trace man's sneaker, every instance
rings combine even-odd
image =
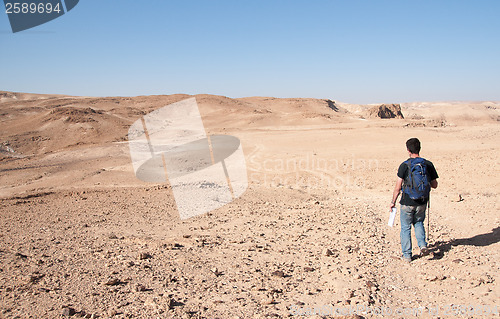
[[[420,250],[420,256],[425,256],[429,255],[430,251],[427,247],[421,247]]]
[[[402,260],[409,263],[412,261],[412,258],[408,256],[402,256]]]

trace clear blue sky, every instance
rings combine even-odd
[[[206,93],[234,97],[257,96],[328,98],[344,102],[363,103],[457,100],[500,100],[500,0],[460,1],[381,0],[349,1],[207,0],[193,1],[81,0],[72,11],[57,19],[29,30],[12,34],[4,8],[0,14],[0,90],[95,96],[125,96],[184,93],[191,94]]]

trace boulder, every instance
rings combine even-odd
[[[401,111],[401,107],[400,104],[381,104],[383,105],[376,106],[370,109],[369,112],[369,117],[374,118],[378,118],[387,119],[394,118],[403,119],[404,117]]]

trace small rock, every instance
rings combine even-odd
[[[346,251],[350,254],[355,253],[353,252],[357,252],[361,249],[359,247],[355,247],[350,245],[347,245],[345,248]]]
[[[118,279],[116,278],[113,278],[109,279],[106,283],[105,281],[104,285],[113,286],[120,284],[122,282]]]
[[[284,272],[280,270],[275,270],[277,271],[273,271],[271,274],[271,275],[283,278],[284,276],[285,278],[285,274]]]
[[[45,276],[43,275],[37,274],[33,274],[28,278],[28,282],[31,283],[36,283]]]
[[[70,307],[67,307],[63,308],[63,310],[62,315],[65,316],[71,316],[75,315],[76,312],[75,309],[74,309]]]
[[[356,296],[351,299],[351,304],[354,305],[362,305],[366,306],[369,304],[360,297],[362,296]]]
[[[119,312],[115,309],[110,309],[108,312],[109,317],[113,317],[117,315],[118,315]]]
[[[18,252],[18,253],[15,254],[16,257],[20,257],[20,258],[24,259],[28,258],[28,256],[24,254]]]
[[[310,267],[304,267],[304,271],[307,272],[311,272],[315,270],[314,268]]]
[[[333,251],[327,248],[323,250],[323,255],[326,256],[330,256],[334,255]]]
[[[169,242],[163,244],[163,248],[170,250],[177,250],[184,247],[183,245],[176,242]],[[194,239],[198,244],[201,247],[205,245],[205,243],[206,239],[202,238],[194,238]]]
[[[221,271],[219,271],[217,267],[215,267],[211,269],[212,273],[214,273],[215,276],[219,276],[223,274]]]
[[[144,285],[140,284],[137,284],[136,287],[136,291],[138,292],[142,292],[147,290],[147,289]]]
[[[138,259],[141,260],[143,260],[148,259],[153,257],[148,253],[144,252],[142,252],[138,255]]]
[[[443,275],[432,275],[425,278],[428,281],[434,282],[435,281],[441,281],[445,279],[446,277]]]
[[[347,289],[344,294],[344,296],[346,299],[350,299],[354,297],[354,291],[350,289]]]
[[[456,263],[461,263],[464,261],[460,259],[456,259],[451,262]]]
[[[432,258],[436,258],[438,259],[443,257],[443,252],[441,251],[432,251],[434,252],[430,252],[429,256]]]
[[[166,305],[168,309],[173,309],[176,303],[176,301],[171,297],[166,297],[165,302]]]
[[[262,299],[261,302],[262,305],[269,305],[274,304],[274,301],[272,297],[269,297]]]
[[[148,297],[144,302],[144,306],[149,307],[157,308],[158,306],[158,301],[156,297]]]
[[[375,284],[371,281],[367,281],[366,284],[367,288],[371,290],[373,288],[377,288],[376,284]]]
[[[482,274],[479,278],[479,280],[481,284],[485,284],[492,283],[494,281],[493,277],[488,274],[484,273],[486,274]]]

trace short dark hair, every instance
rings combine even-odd
[[[421,149],[421,144],[418,138],[410,138],[406,143],[407,150],[411,152],[413,154],[419,154]]]

